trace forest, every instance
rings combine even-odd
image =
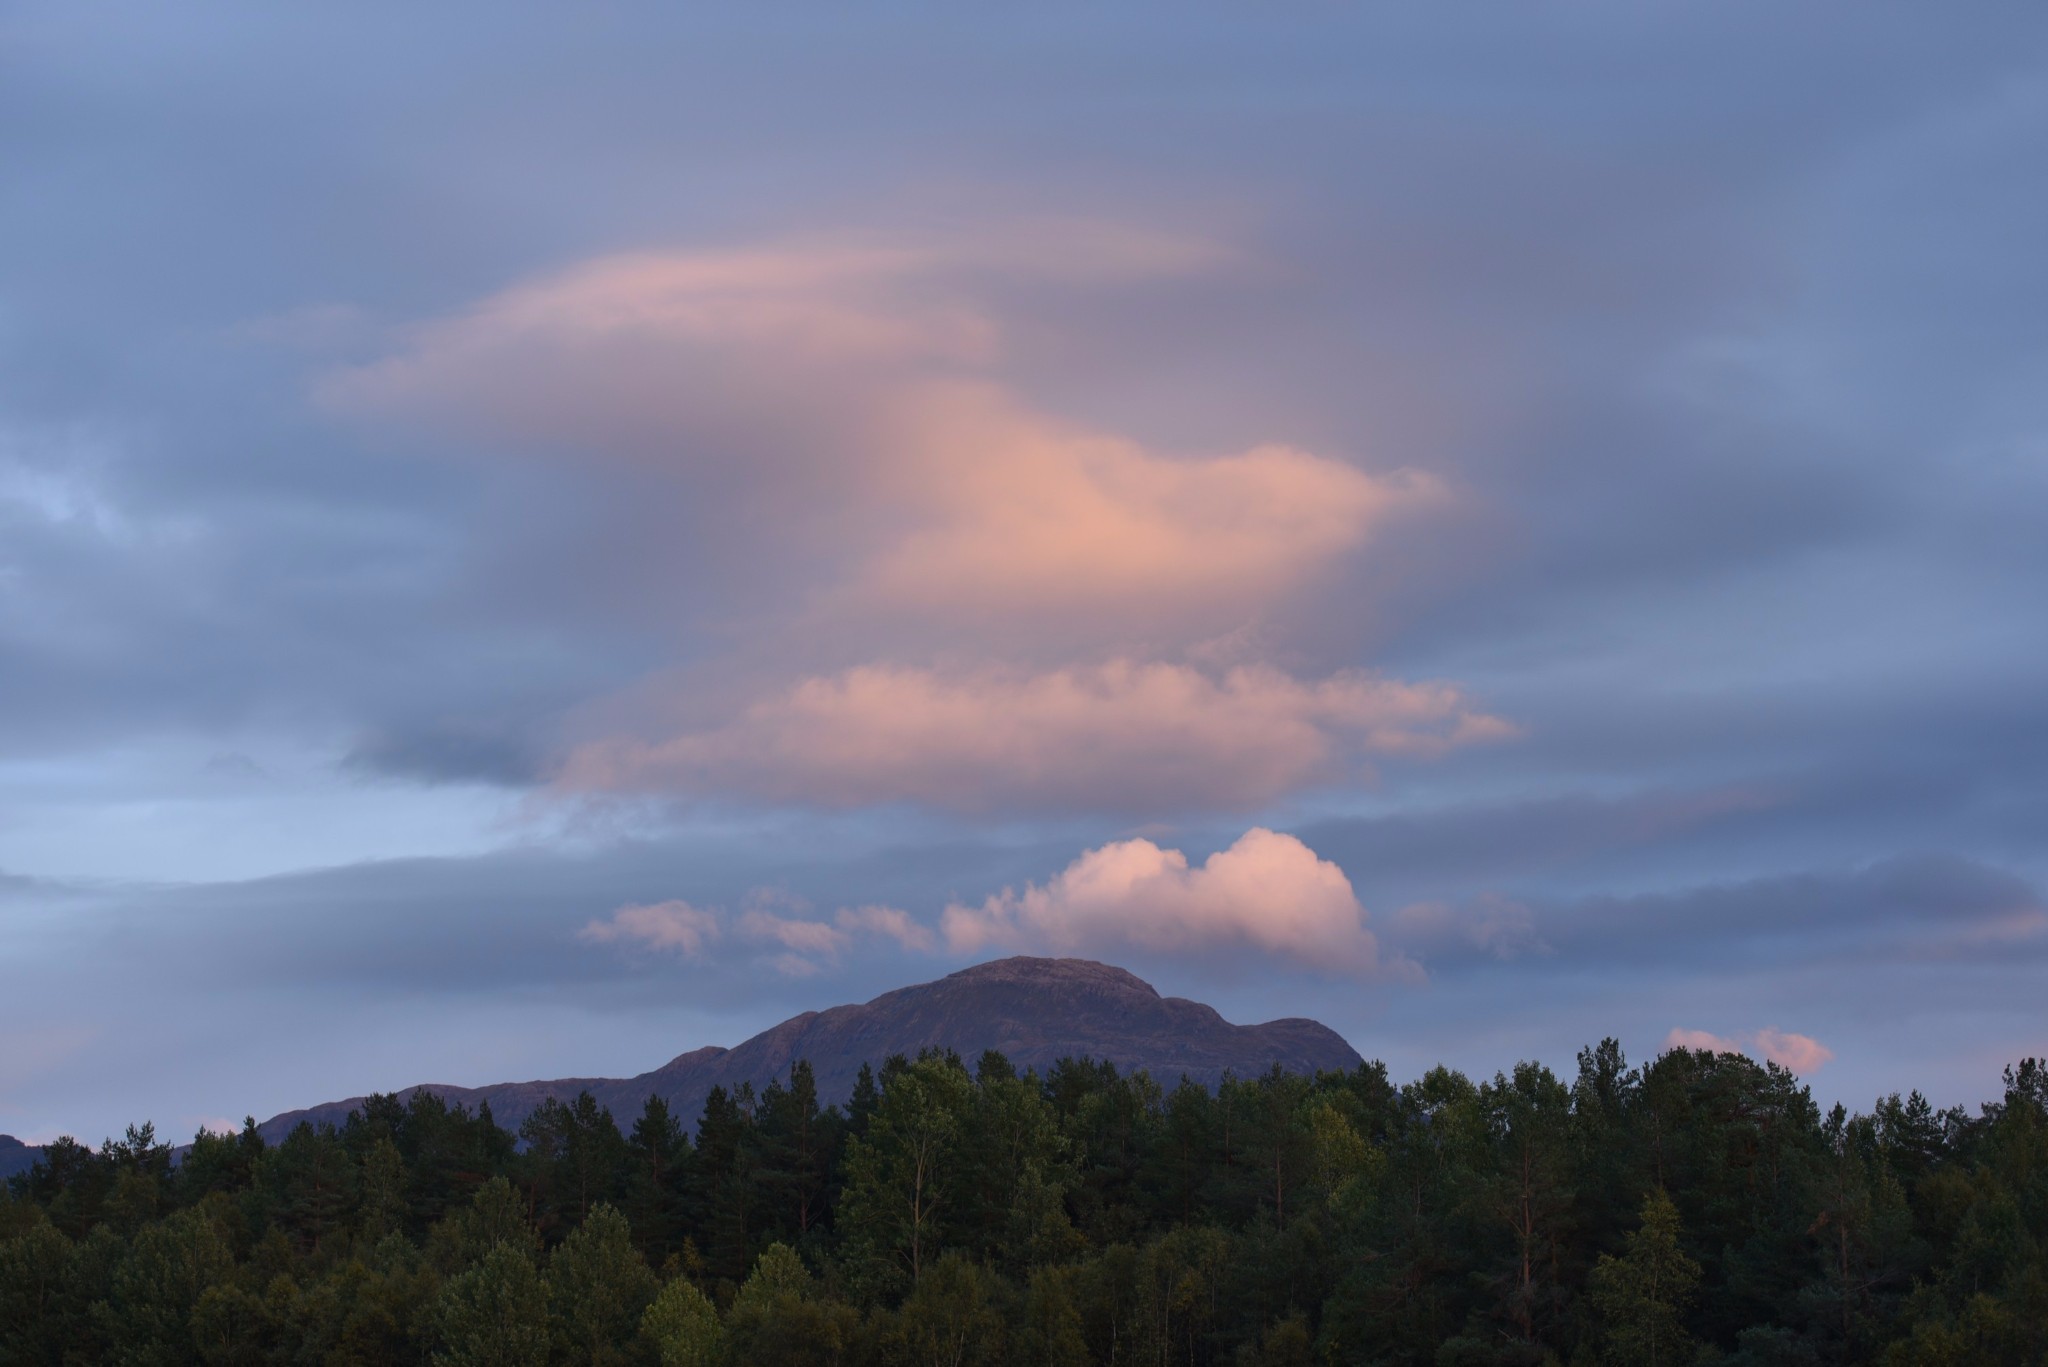
[[[1736,1055],[1674,1049],[1635,1069],[1612,1040],[1579,1053],[1575,1078],[1527,1062],[1482,1082],[1442,1068],[1397,1087],[1380,1064],[1310,1077],[1277,1072],[1204,1089],[1080,1059],[1021,1076],[1001,1055],[894,1057],[867,1071],[845,1106],[821,1106],[806,1064],[765,1088],[718,1089],[687,1123],[656,1097],[623,1123],[589,1098],[549,1102],[512,1130],[426,1093],[372,1097],[339,1128],[303,1126],[272,1146],[251,1125],[174,1151],[145,1123],[95,1149],[61,1139],[0,1198],[0,1363],[214,1364],[1158,1364],[2039,1364],[2048,1360],[2048,1068],[2030,1059],[2006,1070],[2003,1096],[1971,1113],[1893,1094],[1864,1114],[1822,1110],[1792,1073]]]

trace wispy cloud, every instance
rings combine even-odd
[[[811,916],[809,903],[773,889],[757,889],[737,915],[679,900],[621,907],[605,918],[591,920],[577,934],[585,941],[690,958],[706,958],[725,945],[747,954],[767,949],[767,963],[786,976],[807,976],[835,963],[862,938],[889,942],[904,950],[931,950],[937,942],[932,932],[899,909],[875,904],[842,908],[826,920]]]
[[[669,951],[697,956],[724,933],[721,914],[677,899],[660,903],[620,907],[609,918],[590,921],[579,933],[580,938],[597,943],[618,943],[661,951]]]

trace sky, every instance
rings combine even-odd
[[[1615,1036],[1638,1062],[1676,1043],[1746,1050],[1854,1108],[1916,1086],[1942,1105],[1992,1099],[2002,1066],[2048,1044],[2048,78],[2048,11],[1871,4],[688,6],[113,4],[19,0],[0,27],[0,1133],[96,1140],[144,1117],[174,1135],[377,1088],[645,1071],[686,1050],[1012,952],[1101,958],[1240,1021],[1312,1015],[1406,1079],[1441,1061],[1481,1076]]]

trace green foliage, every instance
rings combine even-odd
[[[2048,1364],[2048,1068],[2030,1059],[2008,1071],[2003,1097],[1974,1114],[1936,1110],[1918,1093],[1824,1115],[1786,1071],[1731,1055],[1674,1049],[1638,1070],[1610,1040],[1583,1052],[1570,1082],[1528,1062],[1480,1083],[1442,1068],[1397,1088],[1378,1064],[1312,1078],[1283,1074],[1171,1088],[1087,1059],[1020,1074],[1002,1055],[894,1057],[867,1071],[846,1109],[821,1104],[808,1066],[766,1086],[715,1091],[690,1135],[657,1096],[626,1132],[588,1095],[539,1107],[514,1136],[429,1092],[369,1098],[340,1128],[301,1126],[273,1147],[250,1125],[175,1153],[142,1124],[95,1150],[61,1139],[0,1200],[0,1367],[21,1363],[285,1363],[1038,1364],[1715,1364]]]
[[[695,1136],[696,1149],[687,1202],[709,1268],[716,1277],[737,1283],[750,1265],[756,1225],[760,1222],[763,1193],[758,1184],[759,1137],[756,1131],[752,1088],[744,1084],[733,1092],[716,1086],[711,1090]]]
[[[1230,1239],[1219,1229],[1189,1226],[1171,1231],[1141,1249],[1136,1260],[1131,1339],[1141,1360],[1161,1362],[1197,1361],[1216,1331],[1233,1250]]]
[[[539,1235],[528,1220],[528,1199],[502,1176],[493,1178],[478,1189],[467,1208],[445,1219],[435,1230],[429,1246],[442,1270],[452,1273],[466,1269],[499,1246],[511,1247],[532,1260],[541,1248]]]
[[[785,1364],[832,1363],[840,1361],[856,1333],[858,1317],[849,1305],[820,1296],[817,1283],[794,1250],[776,1242],[765,1249],[736,1295],[726,1322],[732,1361]]]
[[[928,1056],[902,1070],[884,1091],[864,1137],[849,1141],[846,1163],[847,1181],[841,1212],[851,1274],[859,1285],[875,1293],[899,1292],[914,1287],[945,1246],[950,1225],[956,1228],[965,1198],[959,1140],[971,1106],[973,1084],[957,1061]]]
[[[884,1341],[894,1358],[923,1367],[975,1367],[1002,1362],[1007,1320],[999,1303],[1000,1288],[993,1274],[956,1250],[932,1260],[895,1317]]]
[[[1604,1325],[1605,1361],[1618,1367],[1664,1367],[1688,1361],[1693,1356],[1691,1340],[1684,1327],[1684,1314],[1693,1301],[1701,1269],[1679,1246],[1680,1222],[1676,1206],[1661,1190],[1651,1193],[1642,1208],[1640,1229],[1629,1236],[1623,1256],[1602,1255],[1593,1270],[1588,1291]]]
[[[600,1106],[588,1091],[582,1091],[570,1105],[549,1097],[522,1123],[519,1133],[528,1146],[523,1164],[541,1230],[553,1237],[587,1218],[594,1204],[622,1195],[629,1147],[609,1111]]]
[[[0,1362],[55,1362],[63,1360],[68,1328],[79,1321],[85,1308],[81,1301],[73,1243],[47,1221],[40,1221],[0,1243]]]
[[[1085,1367],[1090,1361],[1084,1322],[1076,1291],[1079,1269],[1072,1267],[1039,1267],[1032,1272],[1015,1320],[1013,1339],[1017,1360],[1040,1367]]]
[[[128,1244],[115,1270],[107,1299],[92,1304],[92,1314],[115,1359],[128,1363],[176,1363],[185,1359],[192,1336],[192,1314],[207,1290],[232,1274],[234,1259],[229,1243],[210,1209],[195,1207],[143,1227]]]
[[[614,1207],[604,1203],[594,1208],[588,1219],[568,1236],[549,1258],[547,1277],[550,1307],[559,1349],[566,1360],[600,1366],[625,1362],[643,1314],[656,1293],[656,1280],[635,1248],[629,1223]]]
[[[550,1322],[547,1290],[524,1249],[501,1242],[444,1287],[434,1307],[433,1320],[440,1346],[432,1360],[443,1367],[540,1367],[549,1360]]]
[[[644,1313],[640,1325],[640,1341],[650,1349],[660,1367],[713,1367],[724,1355],[725,1333],[714,1304],[686,1279],[677,1277],[663,1287]]]
[[[379,1138],[371,1148],[363,1163],[361,1190],[360,1229],[365,1238],[375,1240],[402,1229],[407,1221],[406,1176],[404,1160],[396,1145],[388,1138]]]

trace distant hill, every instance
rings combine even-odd
[[[42,1147],[28,1145],[13,1136],[0,1134],[0,1181],[21,1172],[25,1172],[41,1157]]]
[[[638,1115],[650,1093],[661,1095],[687,1127],[694,1124],[712,1087],[748,1081],[760,1088],[802,1058],[811,1062],[824,1103],[848,1098],[861,1065],[928,1048],[952,1049],[971,1065],[985,1049],[997,1049],[1019,1068],[1046,1069],[1063,1056],[1110,1060],[1124,1071],[1143,1069],[1169,1087],[1184,1076],[1212,1088],[1227,1072],[1252,1077],[1278,1065],[1290,1071],[1347,1070],[1362,1061],[1356,1051],[1332,1030],[1310,1019],[1290,1018],[1250,1026],[1230,1024],[1208,1005],[1166,996],[1124,969],[1085,960],[1017,957],[975,966],[932,982],[894,990],[864,1004],[800,1014],[730,1049],[713,1046],[684,1053],[658,1069],[628,1079],[572,1078],[466,1087],[427,1083],[398,1089],[401,1096],[422,1089],[472,1108],[488,1100],[497,1123],[513,1129],[548,1097],[569,1100],[586,1088],[625,1125]],[[301,1121],[341,1123],[365,1098],[353,1097],[279,1115],[258,1127],[268,1141],[280,1141]]]

